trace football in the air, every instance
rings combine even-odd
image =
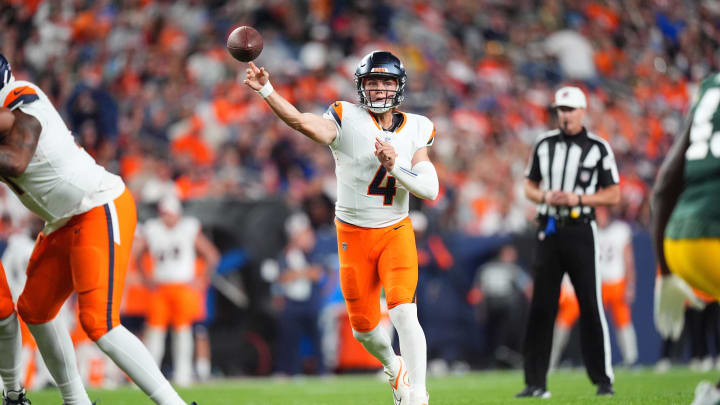
[[[230,54],[236,59],[242,62],[248,62],[253,60],[259,56],[263,48],[263,39],[257,30],[249,26],[240,26],[232,31],[228,36],[226,46]]]

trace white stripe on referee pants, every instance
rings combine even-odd
[[[599,266],[599,249],[597,235],[597,225],[595,221],[591,221],[591,226],[593,234],[594,253],[595,265],[596,293],[596,299],[602,328],[605,366],[605,372],[612,383],[614,380],[614,375],[612,365],[612,358],[610,342],[608,328],[602,300],[601,283],[601,272]]]

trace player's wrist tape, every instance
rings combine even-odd
[[[409,162],[403,162],[397,160],[390,174],[394,176],[406,189],[419,198],[434,200],[437,196],[439,192],[439,183],[437,173],[433,164],[429,161],[422,161],[418,163],[410,170],[402,166],[410,167]]]
[[[256,92],[263,98],[267,98],[274,90],[273,86],[271,85],[270,81],[265,82],[267,83],[260,89]]]

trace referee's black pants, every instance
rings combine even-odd
[[[600,277],[596,270],[597,257],[596,236],[597,229],[594,221],[578,221],[571,224],[558,226],[553,234],[547,235],[539,232],[534,265],[534,282],[533,293],[523,350],[525,385],[546,388],[546,382],[562,278],[567,271],[574,287],[580,309],[580,333],[582,354],[588,375],[593,384],[611,384],[613,377],[609,338],[606,320],[602,304]],[[539,231],[544,229],[543,223]]]

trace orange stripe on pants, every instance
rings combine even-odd
[[[119,323],[119,311],[125,277],[137,220],[136,207],[132,196],[126,188],[123,194],[112,202],[75,216],[64,226],[48,235],[40,234],[28,265],[26,286],[18,302],[18,312],[25,321],[32,324],[44,323],[54,319],[65,301],[73,291],[77,291],[80,323],[90,338],[96,341]]]
[[[390,309],[400,304],[413,302],[418,278],[418,261],[414,235],[411,220],[407,217],[394,225],[382,228],[364,228],[336,221],[337,230],[341,289],[345,299],[351,325],[354,330],[361,332],[371,331],[378,325],[380,318],[380,291],[381,285],[385,289],[387,304]]]

